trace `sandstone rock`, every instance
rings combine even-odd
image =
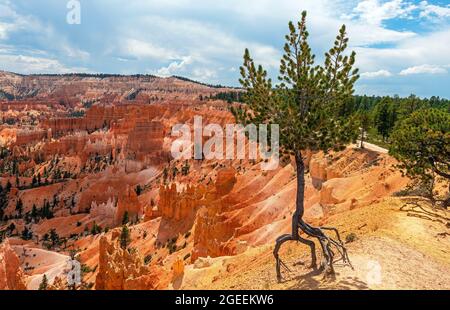
[[[116,240],[109,241],[106,236],[102,236],[99,243],[99,265],[96,280],[95,288],[99,290],[142,290],[161,289],[168,286],[162,275],[164,271],[160,269],[156,270],[146,266],[143,263],[143,258],[135,252],[130,253],[127,249],[122,249]]]
[[[328,183],[325,183],[322,188],[320,192],[320,204],[323,205],[331,205],[341,203],[342,201],[335,195],[333,185]]]
[[[173,276],[173,281],[180,277],[184,274],[184,267],[185,267],[183,259],[181,257],[177,257],[177,258],[173,264],[172,266]]]
[[[188,185],[186,189],[180,192],[178,192],[175,184],[168,186],[161,186],[159,192],[160,198],[157,209],[162,216],[169,219],[173,219],[179,221],[187,218],[195,214],[196,209],[205,199],[201,189],[197,189],[196,187]]]
[[[19,259],[15,252],[11,247],[8,240],[5,240],[0,246],[0,290],[26,290],[25,280],[25,276],[21,268]]]
[[[53,281],[53,283],[49,284],[47,290],[59,291],[62,290],[67,290],[68,286],[67,280],[57,276]]]
[[[115,219],[117,208],[117,203],[115,199],[109,198],[107,202],[98,204],[94,201],[92,203],[90,211],[90,215],[95,219],[98,219],[102,221],[103,225],[105,225],[108,227],[114,227],[115,223]]]
[[[222,196],[229,193],[232,189],[234,185],[236,182],[236,171],[235,169],[231,167],[232,168],[223,169],[218,172],[216,183],[215,182],[216,187],[217,195]]]
[[[125,213],[127,212],[130,220],[134,221],[136,219],[140,218],[143,214],[143,208],[134,189],[129,186],[127,186],[124,192],[119,193],[116,212],[115,216],[115,220],[114,224],[119,225],[121,224]]]
[[[201,269],[209,267],[212,265],[212,259],[209,255],[208,257],[201,257],[196,260],[194,264],[194,268],[199,269]]]

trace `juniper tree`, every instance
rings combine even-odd
[[[292,233],[280,236],[277,240],[274,251],[276,262],[277,278],[281,280],[280,266],[288,267],[279,259],[279,250],[283,243],[292,240],[308,245],[311,249],[312,267],[317,268],[314,241],[300,237],[300,231],[313,238],[317,238],[322,248],[323,258],[320,266],[333,273],[334,254],[332,247],[336,248],[342,259],[350,264],[346,250],[335,228],[313,227],[304,221],[305,167],[305,151],[320,151],[341,150],[350,142],[355,140],[357,135],[357,123],[354,118],[340,116],[342,105],[352,96],[354,84],[358,78],[358,70],[353,68],[355,61],[355,53],[345,54],[348,42],[345,25],[341,27],[332,48],[325,55],[324,65],[316,65],[314,56],[308,43],[309,34],[306,27],[306,12],[304,11],[298,24],[289,21],[289,29],[280,66],[279,77],[280,83],[275,88],[262,65],[256,66],[247,48],[245,51],[240,82],[245,90],[244,99],[245,104],[239,110],[234,110],[237,120],[245,124],[252,123],[266,123],[279,124],[280,134],[280,148],[284,154],[295,157],[297,180],[296,208],[292,218]],[[331,238],[324,232],[328,230],[334,231],[337,237]]]

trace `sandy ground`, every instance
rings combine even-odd
[[[27,289],[32,290],[37,290],[45,273],[50,284],[55,278],[64,276],[68,265],[69,256],[55,252],[26,246],[13,246],[21,262],[23,268],[28,276],[27,279]]]
[[[449,230],[446,226],[449,221],[449,213],[433,211],[432,216],[425,203],[420,203],[420,207],[411,207],[405,199],[390,198],[378,204],[350,211],[345,217],[330,218],[329,224],[339,228],[344,238],[351,233],[356,234],[356,241],[347,244],[349,253],[354,269],[337,264],[335,278],[327,277],[307,267],[310,263],[308,249],[304,246],[293,242],[283,247],[281,255],[291,271],[283,271],[283,282],[277,283],[271,245],[255,248],[235,257],[217,258],[209,260],[210,267],[204,268],[187,267],[181,288],[206,289],[378,289],[450,289],[450,241]],[[427,213],[427,218],[423,217],[423,212]]]

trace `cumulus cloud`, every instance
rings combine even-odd
[[[123,27],[114,42],[114,46],[108,52],[112,54],[119,54],[120,58],[143,60],[147,57],[149,62],[163,64],[157,68],[147,68],[146,71],[160,76],[181,75],[201,81],[218,84],[224,82],[220,80],[220,72],[227,72],[223,74],[230,74],[230,70],[220,70],[222,68],[240,65],[245,48],[249,48],[255,61],[269,69],[277,69],[279,65],[280,50],[272,45],[242,39],[232,34],[210,22],[200,21],[184,18],[175,19],[162,16],[146,16],[138,20],[134,28]],[[153,36],[143,32],[136,31],[136,29],[147,29],[151,27]],[[133,37],[140,37],[139,41]],[[237,76],[233,79],[237,81]]]
[[[135,57],[140,59],[145,58],[168,59],[172,59],[175,57],[172,51],[166,48],[153,44],[153,43],[135,39],[128,39],[121,43],[123,44],[122,52],[129,56]]]
[[[408,75],[421,74],[443,74],[447,73],[447,70],[443,67],[435,65],[424,64],[422,65],[410,67],[401,71],[400,74],[404,76]]]
[[[185,66],[187,66],[193,62],[193,60],[191,56],[186,56],[180,61],[175,61],[171,63],[166,67],[163,67],[157,70],[157,75],[165,77],[178,74],[181,71],[187,67]]]
[[[417,9],[417,6],[411,3],[401,0],[384,1],[374,0],[365,0],[358,3],[356,7],[355,7],[351,16],[356,17],[361,20],[371,25],[380,26],[383,21],[395,18],[405,18],[409,17],[412,12]]]
[[[22,73],[32,73],[33,68],[38,72],[49,72],[53,69],[58,73],[65,72],[65,70],[78,69],[86,71],[86,69],[81,67],[67,67],[61,64],[61,60],[56,60],[55,55],[53,57],[34,57],[34,53],[48,56],[50,54],[60,54],[66,58],[72,58],[79,61],[84,62],[88,60],[90,56],[88,52],[72,45],[66,37],[60,33],[51,25],[40,20],[31,14],[27,13],[25,14],[19,13],[10,0],[0,0],[0,43],[13,41],[8,45],[9,52],[0,56],[0,60],[11,60],[11,63],[0,62],[0,67],[8,67],[10,70]],[[16,38],[22,35],[29,37],[29,43],[13,45]],[[34,49],[33,42],[44,46],[45,50]],[[39,61],[43,61],[41,67],[36,63]],[[15,51],[15,55],[10,52]],[[27,63],[29,67],[25,67]]]
[[[423,1],[415,0],[248,0],[217,0],[212,7],[209,0],[132,1],[126,6],[119,0],[100,0],[82,2],[83,14],[88,14],[79,27],[61,27],[55,15],[63,13],[49,0],[41,0],[49,6],[40,11],[27,0],[0,0],[0,43],[15,45],[16,52],[0,52],[0,54],[20,55],[53,60],[59,64],[47,63],[46,67],[61,70],[88,66],[91,70],[124,73],[150,73],[164,76],[180,75],[215,84],[237,85],[243,50],[248,47],[256,62],[267,68],[272,78],[276,77],[283,45],[283,36],[287,31],[287,20],[298,20],[301,10],[308,10],[308,29],[310,33],[310,43],[318,61],[322,61],[324,52],[328,50],[340,26],[345,22],[350,38],[349,49],[357,51],[357,65],[363,73],[362,78],[357,87],[369,87],[389,76],[391,81],[401,80],[406,84],[409,80],[400,72],[426,64],[447,70],[445,66],[450,63],[450,31],[449,14],[450,6],[434,0]],[[95,19],[88,16],[92,12],[96,12]],[[1,61],[0,69],[8,65]],[[43,51],[30,53],[33,48]],[[24,38],[18,43],[13,39]],[[429,68],[416,70],[433,70]]]
[[[392,73],[387,70],[380,70],[376,71],[370,72],[365,72],[361,74],[361,77],[370,78],[388,77],[392,76]]]
[[[420,13],[420,17],[433,18],[431,17],[445,18],[449,18],[450,16],[450,5],[445,6],[447,7],[430,4],[426,1],[422,1],[420,4],[421,11]]]
[[[61,74],[65,73],[82,72],[86,72],[90,71],[86,68],[78,67],[68,67],[62,64],[57,60],[40,57],[35,57],[22,55],[18,55],[0,54],[0,64],[2,64],[2,70],[17,72],[20,72],[24,74],[41,73],[56,73]]]

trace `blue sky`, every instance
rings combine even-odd
[[[256,61],[264,65],[272,77],[276,78],[288,20],[297,20],[302,10],[308,10],[308,24],[311,35],[310,42],[319,62],[324,52],[329,49],[340,25],[346,23],[350,38],[350,49],[357,51],[357,65],[362,73],[356,87],[357,93],[363,94],[388,95],[398,94],[404,96],[414,93],[422,97],[435,95],[450,98],[450,1],[446,0],[349,0],[158,0],[81,0],[81,23],[77,25],[67,24],[68,0],[0,0],[0,69],[21,73],[47,73],[92,72],[131,74],[145,73],[163,76],[180,75],[204,82],[237,86],[243,51],[248,47]]]

